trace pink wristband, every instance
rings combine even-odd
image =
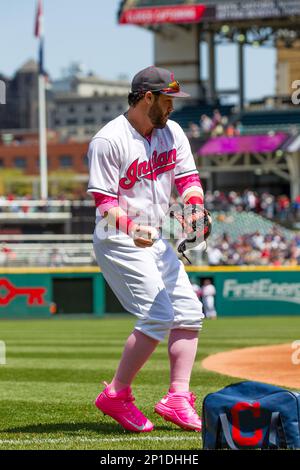
[[[96,193],[94,192],[92,193],[94,198],[96,207],[98,208],[102,216],[104,216],[106,212],[113,207],[117,207],[119,203],[117,198],[112,198],[114,197],[107,196],[101,193]]]
[[[116,219],[116,226],[117,230],[119,230],[127,234],[129,234],[129,230],[130,226],[133,222],[127,215],[122,215]]]

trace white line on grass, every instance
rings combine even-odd
[[[74,436],[67,437],[61,438],[49,438],[41,439],[43,438],[21,439],[0,439],[0,445],[3,444],[14,445],[19,444],[23,445],[38,444],[68,444],[73,441],[84,443],[116,442],[149,441],[162,441],[166,442],[171,441],[184,441],[201,440],[199,435],[194,436],[187,436],[185,437],[181,436],[167,437],[149,436],[141,437],[121,438],[93,438]]]

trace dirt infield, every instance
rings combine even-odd
[[[287,344],[275,345],[270,346],[246,348],[219,353],[210,356],[203,360],[202,365],[203,368],[229,376],[243,379],[254,380],[282,386],[300,389],[300,364],[294,364],[291,359],[299,359],[300,354],[293,348],[291,343]]]

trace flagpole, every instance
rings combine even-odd
[[[44,69],[44,35],[43,20],[44,18],[42,0],[38,0],[34,33],[39,40],[39,61],[38,84],[38,94],[39,116],[39,150],[40,172],[40,195],[41,199],[48,199],[48,179],[47,156],[47,135],[46,112],[46,79]]]
[[[40,167],[40,191],[41,199],[48,199],[48,179],[47,156],[47,138],[46,115],[46,89],[45,76],[40,72],[38,78],[39,114],[39,145]]]

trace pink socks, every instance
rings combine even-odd
[[[183,329],[175,329],[170,331],[168,347],[170,364],[170,392],[188,392],[191,374],[196,355],[198,342],[198,331],[187,330]],[[120,363],[113,379],[109,387],[109,392],[114,394],[131,385],[135,377],[139,371],[147,361],[158,345],[159,341],[152,338],[137,330],[134,330],[127,340]]]
[[[113,379],[109,387],[109,391],[113,394],[131,385],[134,378],[139,371],[149,358],[159,343],[159,341],[152,338],[137,330],[134,330],[127,340],[120,363]]]
[[[179,329],[170,330],[169,342],[168,346],[169,350],[170,368],[170,392],[189,392],[189,384],[192,370],[196,355],[198,342],[198,331]]]

